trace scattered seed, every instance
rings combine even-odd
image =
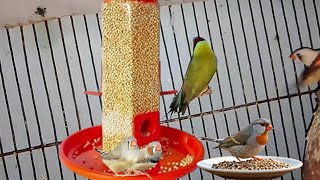
[[[161,137],[160,140],[163,141],[168,141],[170,139],[166,137]]]
[[[182,159],[179,165],[182,167],[184,167],[188,165],[193,161],[193,157],[189,154],[183,159]]]
[[[82,147],[85,148],[91,144],[88,140],[85,145]]]

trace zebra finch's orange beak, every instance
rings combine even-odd
[[[268,130],[272,130],[273,128],[271,124],[270,124],[265,128]]]
[[[161,151],[161,145],[157,145],[155,150],[157,151]]]
[[[290,54],[289,58],[293,60],[297,59],[295,58],[297,57],[293,54]]]

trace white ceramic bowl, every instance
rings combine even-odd
[[[230,156],[226,156],[224,157],[219,157],[208,159],[203,160],[198,162],[197,165],[200,168],[206,171],[224,178],[239,179],[270,179],[279,177],[283,175],[299,168],[304,164],[301,161],[289,158],[284,157],[266,156],[258,156],[256,157],[265,158],[270,158],[276,160],[280,162],[284,162],[290,165],[290,167],[288,168],[272,170],[235,170],[213,169],[211,165],[216,164],[225,161],[237,161],[236,157]]]

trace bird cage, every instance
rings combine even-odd
[[[160,92],[175,90],[179,91],[193,53],[193,38],[200,36],[207,40],[214,51],[218,61],[218,69],[210,83],[212,93],[194,99],[189,105],[184,115],[173,113],[171,117],[168,109],[175,94],[160,95],[159,114],[159,126],[165,126],[183,131],[197,138],[204,136],[218,138],[223,138],[233,134],[244,128],[256,118],[263,117],[270,120],[274,128],[269,134],[269,142],[260,155],[287,157],[303,161],[306,150],[306,136],[316,108],[315,91],[317,85],[307,86],[296,86],[305,68],[303,63],[291,60],[288,56],[297,48],[303,47],[320,48],[320,25],[319,21],[320,1],[312,0],[281,1],[275,0],[266,1],[262,0],[225,0],[187,1],[159,0],[160,20],[159,28],[160,54]],[[43,4],[32,2],[24,7],[18,6],[17,14],[10,14],[9,9],[14,7],[13,2],[6,0],[0,10],[6,14],[0,18],[0,129],[0,180],[81,180],[86,178],[70,171],[62,164],[59,155],[60,145],[65,138],[83,129],[101,125],[103,97],[83,93],[90,91],[98,92],[102,91],[101,73],[102,43],[103,30],[101,22],[101,2],[74,1]],[[214,148],[215,144],[201,141],[204,149],[204,159],[230,155],[225,151]],[[222,179],[198,168],[181,178],[190,180],[205,179]],[[302,179],[303,172],[299,169],[280,177],[282,179]]]

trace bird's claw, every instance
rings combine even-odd
[[[152,180],[151,176],[147,173],[146,172],[138,171],[132,169],[128,169],[125,173],[125,175],[130,176],[136,176],[143,175],[147,176],[150,180]]]
[[[203,92],[202,92],[200,96],[203,96],[207,94],[208,95],[212,94],[213,91],[211,87],[209,87]]]
[[[263,160],[263,158],[258,157],[254,156],[250,157],[256,160]]]

